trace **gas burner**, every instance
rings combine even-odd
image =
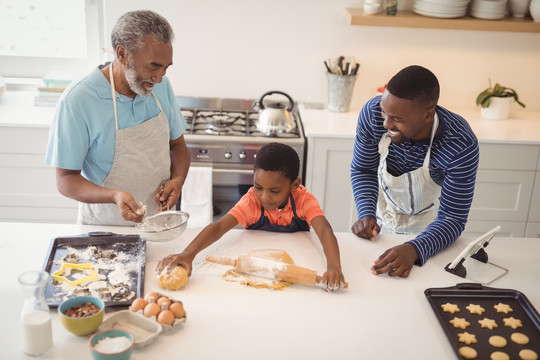
[[[229,126],[238,122],[238,121],[242,121],[245,123],[244,118],[245,120],[245,115],[241,113],[235,112],[214,112],[207,111],[203,112],[199,112],[197,117],[206,122],[210,125],[223,128]]]

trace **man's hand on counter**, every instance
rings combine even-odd
[[[379,258],[374,261],[374,264],[371,268],[373,274],[377,275],[386,273],[390,276],[397,276],[405,278],[409,276],[415,261],[419,258],[415,248],[410,244],[405,243],[391,248],[385,251]]]
[[[380,228],[377,222],[375,217],[368,216],[360,219],[355,222],[351,228],[351,231],[356,235],[365,239],[368,239],[375,242],[376,235],[380,233]]]

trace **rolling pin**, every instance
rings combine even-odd
[[[322,287],[322,277],[318,275],[317,271],[295,265],[246,255],[240,256],[236,259],[208,255],[206,261],[220,264],[233,266],[237,272],[271,279],[285,281],[301,285],[313,287],[317,286]],[[348,283],[344,282],[344,288],[348,288]]]

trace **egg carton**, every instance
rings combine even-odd
[[[131,306],[129,306],[129,311],[136,315],[153,321],[157,324],[161,326],[164,332],[168,332],[172,330],[179,325],[183,323],[185,323],[187,317],[187,313],[185,313],[183,318],[175,318],[175,319],[172,325],[164,324],[159,323],[157,320],[157,316],[155,315],[150,317],[146,317],[143,312],[143,310],[133,311]],[[171,303],[179,303],[183,305],[181,301],[173,299],[165,295],[158,293],[157,293],[159,297],[164,296],[168,297],[171,301]]]

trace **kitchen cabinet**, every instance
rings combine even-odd
[[[355,8],[348,8],[346,11],[346,16],[350,25],[376,26],[414,28],[446,29],[457,30],[472,30],[491,31],[540,33],[540,22],[535,22],[529,18],[520,18],[508,17],[498,20],[489,20],[479,19],[468,16],[460,18],[436,18],[418,15],[411,11],[400,10],[395,16],[390,16],[385,14],[365,15],[363,9]]]
[[[534,193],[540,198],[540,184],[537,178],[537,169],[540,152],[540,145],[530,144],[510,144],[484,143],[480,142],[480,159],[473,202],[465,232],[476,232],[475,229],[483,226],[486,221],[495,225],[500,224],[502,232],[510,236],[524,237],[527,231],[528,223],[531,219],[530,210],[536,211],[537,206],[533,198]]]
[[[77,217],[77,202],[67,198],[58,193],[56,186],[55,169],[44,162],[45,152],[48,140],[49,127],[11,126],[2,126],[0,133],[0,221],[74,223]]]
[[[357,218],[357,214],[353,198],[350,177],[350,166],[352,158],[354,139],[350,138],[338,139],[334,138],[314,137],[307,137],[308,142],[307,146],[308,150],[306,172],[306,187],[317,199],[319,203],[334,231],[344,232],[348,232]]]

